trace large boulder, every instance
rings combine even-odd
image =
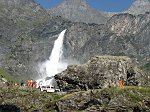
[[[140,77],[142,76],[141,70],[140,72],[132,63],[131,59],[127,57],[123,56],[118,57],[116,56],[96,56],[86,63],[82,65],[74,65],[68,66],[68,68],[66,70],[59,74],[55,76],[56,82],[57,80],[58,85],[61,89],[65,91],[72,90],[81,90],[94,89],[111,87],[119,85],[118,84],[119,80],[122,80],[127,83],[125,84],[132,85],[137,85],[141,83],[140,81]]]

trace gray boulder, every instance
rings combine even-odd
[[[68,66],[68,68],[63,72],[55,76],[56,81],[61,89],[65,91],[76,90],[82,90],[95,89],[102,88],[113,87],[118,86],[119,80],[122,80],[127,83],[133,85],[133,84],[137,85],[142,83],[141,82],[140,78],[142,78],[142,72],[135,67],[132,63],[131,59],[127,57],[108,56],[96,56],[86,63],[82,65],[76,65]],[[129,78],[133,76],[134,74],[134,78],[132,78],[132,81],[135,83],[130,83],[129,80]],[[133,67],[132,72],[131,72],[130,68]],[[127,73],[129,73],[132,75],[127,75]]]

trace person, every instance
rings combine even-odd
[[[30,82],[30,86],[33,87],[33,80],[31,78]]]
[[[37,88],[37,82],[35,80],[32,84],[32,87]]]
[[[30,80],[28,80],[28,86],[30,86]]]
[[[123,78],[121,77],[119,81],[119,86],[122,87],[123,85]]]
[[[121,80],[119,80],[119,86],[122,87],[123,85],[123,81]]]
[[[23,86],[24,85],[24,81],[22,80],[21,79],[20,85]]]

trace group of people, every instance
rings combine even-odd
[[[27,81],[27,85],[28,87],[32,87],[36,88],[37,86],[37,82],[31,79]],[[26,85],[23,80],[21,80],[20,85],[21,86],[25,86]]]
[[[32,80],[33,79],[29,80],[28,81],[28,85],[29,87],[33,87],[36,88],[37,86],[37,82]]]

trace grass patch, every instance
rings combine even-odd
[[[51,95],[53,99],[51,99],[55,101],[58,100],[64,96],[65,95],[60,95],[52,93]]]
[[[142,97],[138,96],[140,95],[134,94],[129,94],[129,96],[132,102],[138,103],[138,102],[142,101]]]
[[[7,81],[17,82],[18,81],[14,79],[8,72],[1,68],[0,69],[0,77],[2,77],[6,78]]]
[[[147,63],[143,66],[140,68],[143,70],[150,73],[150,62]]]

